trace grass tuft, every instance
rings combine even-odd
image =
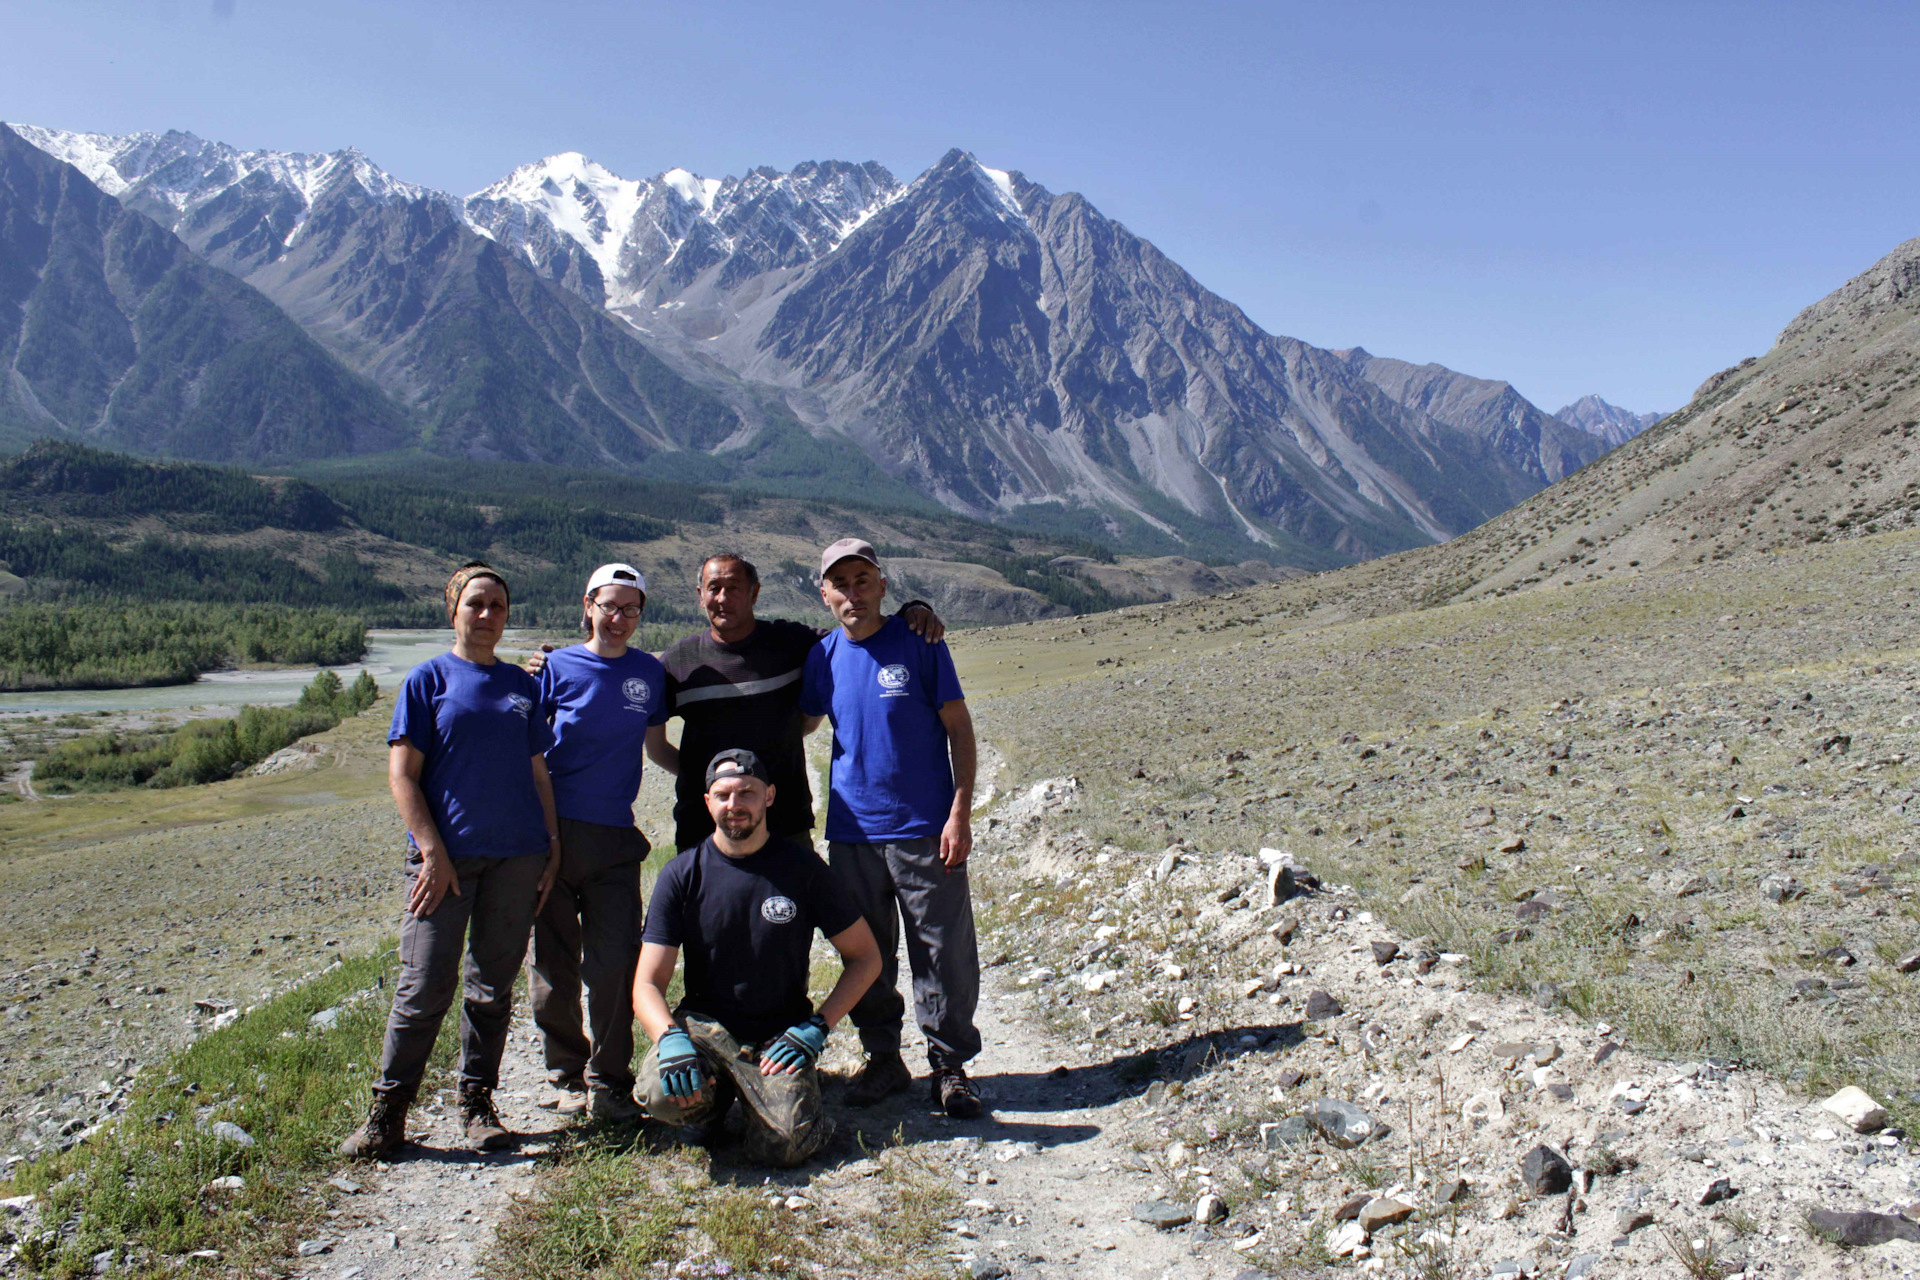
[[[28,1270],[57,1277],[92,1275],[94,1256],[110,1252],[119,1268],[144,1271],[196,1250],[218,1249],[223,1264],[237,1271],[269,1266],[288,1252],[298,1227],[322,1214],[330,1199],[316,1175],[340,1166],[332,1148],[365,1111],[398,961],[393,950],[354,958],[214,1031],[142,1074],[121,1117],[71,1150],[24,1163],[13,1174],[9,1194],[39,1196],[37,1229],[23,1234],[18,1253]],[[236,1125],[255,1141],[251,1147],[213,1132],[219,1121]],[[312,1015],[337,1006],[344,1011],[324,1030],[311,1024]],[[240,1190],[216,1190],[208,1184],[231,1175],[245,1180]],[[452,1038],[443,1036],[436,1059],[443,1063]]]

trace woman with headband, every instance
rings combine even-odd
[[[565,1115],[590,1109],[596,1118],[628,1122],[643,1114],[633,1099],[633,987],[643,916],[639,871],[651,847],[634,823],[633,807],[644,765],[643,745],[649,728],[666,722],[666,671],[654,656],[628,645],[646,603],[645,577],[630,564],[602,565],[589,578],[582,601],[584,642],[548,655],[539,675],[539,715],[551,720],[555,741],[548,755],[564,857],[556,886],[536,920],[530,994],[556,1096],[548,1103]],[[587,1019],[582,1023],[582,979],[587,991]]]
[[[491,1100],[510,1024],[512,990],[532,924],[561,868],[557,821],[545,756],[554,739],[538,708],[538,686],[525,671],[494,656],[508,618],[509,592],[505,577],[482,562],[470,562],[455,573],[444,588],[447,612],[455,637],[452,649],[411,670],[397,699],[389,736],[389,785],[409,833],[408,890],[400,937],[400,970],[367,1121],[339,1147],[349,1157],[389,1158],[405,1144],[405,1121],[444,1016],[464,975],[459,1100],[466,1137],[475,1150],[497,1150],[512,1144]]]

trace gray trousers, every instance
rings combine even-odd
[[[384,1041],[375,1091],[396,1094],[409,1103],[418,1089],[442,1021],[458,987],[465,987],[461,1018],[461,1085],[494,1088],[509,1030],[513,986],[524,957],[546,859],[544,854],[507,858],[455,858],[459,894],[447,893],[428,917],[403,913],[399,946],[400,972]],[[406,869],[409,889],[424,867],[417,853],[410,853]]]
[[[829,863],[853,897],[876,938],[882,959],[881,973],[849,1014],[869,1055],[899,1052],[906,1003],[898,989],[898,952],[902,919],[912,980],[916,1020],[927,1039],[929,1064],[935,1069],[961,1066],[980,1052],[981,1039],[973,1021],[979,995],[979,963],[967,868],[948,871],[939,859],[937,840],[922,839],[874,844],[829,842]]]
[[[658,1044],[650,1048],[640,1068],[639,1090],[649,1116],[673,1126],[695,1125],[722,1118],[736,1096],[745,1104],[747,1154],[755,1162],[784,1168],[797,1166],[813,1155],[830,1140],[834,1127],[824,1114],[816,1069],[761,1075],[757,1050],[742,1046],[720,1023],[697,1014],[682,1014],[680,1020],[700,1056],[704,1077],[700,1098],[690,1101],[666,1095],[658,1075]]]
[[[581,1077],[590,1088],[626,1093],[632,1089],[633,1023],[632,993],[644,916],[639,874],[650,847],[639,830],[560,818],[563,864],[544,910],[534,922],[530,995],[534,1019],[543,1036],[545,1063],[555,1081]],[[587,1019],[582,1024],[582,979],[587,991]]]

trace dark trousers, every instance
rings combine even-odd
[[[640,870],[651,846],[634,827],[616,827],[561,818],[562,867],[544,910],[534,923],[530,995],[535,1022],[543,1034],[545,1063],[554,1079],[583,1078],[588,1087],[622,1093],[632,1090],[633,1022],[632,993],[643,921]],[[581,1000],[583,978],[587,994],[587,1019],[583,1025]]]
[[[979,994],[979,962],[966,866],[948,872],[939,859],[936,840],[920,839],[876,844],[829,842],[829,861],[872,930],[882,957],[882,972],[849,1014],[868,1054],[898,1053],[906,1004],[898,988],[898,951],[903,919],[917,1022],[927,1039],[929,1063],[936,1069],[960,1066],[978,1054],[982,1043],[973,1021]]]
[[[374,1089],[411,1101],[418,1089],[442,1021],[459,986],[465,988],[461,1016],[461,1085],[494,1088],[509,1029],[513,986],[524,957],[546,859],[544,854],[507,858],[465,858],[453,860],[459,893],[448,892],[428,917],[403,913],[399,948],[400,970]],[[416,852],[406,864],[409,889],[423,868]]]

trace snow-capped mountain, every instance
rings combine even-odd
[[[849,233],[834,251],[751,297],[738,288],[732,325],[698,347],[748,379],[791,390],[787,403],[811,425],[844,433],[948,505],[986,515],[1047,503],[1083,507],[1166,534],[1202,526],[1266,548],[1311,546],[1361,556],[1453,535],[1552,482],[1538,442],[1516,441],[1509,423],[1448,418],[1395,400],[1338,355],[1269,333],[1079,195],[1060,195],[954,150]],[[1549,437],[1559,475],[1598,450],[1534,410]]]
[[[354,150],[313,157],[240,150],[179,133],[103,136],[24,128],[21,133],[171,229],[207,259],[256,285],[350,364],[428,418],[427,444],[450,451],[636,466],[662,450],[718,451],[736,460],[801,422],[827,452],[854,450],[951,508],[993,517],[1045,505],[1089,531],[1128,539],[1259,550],[1309,564],[1343,560],[1451,537],[1558,479],[1600,452],[1600,443],[1543,415],[1505,384],[1307,344],[1268,333],[1077,194],[1060,195],[957,150],[905,185],[877,163],[822,162],[714,179],[677,169],[628,180],[576,152],[547,157],[463,199],[395,180]]]
[[[260,293],[203,261],[153,221],[129,210],[76,170],[0,126],[0,370],[0,438],[15,446],[52,433],[153,454],[217,460],[284,461],[391,449],[409,442],[407,413],[353,373]]]
[[[1561,421],[1579,429],[1602,441],[1608,449],[1616,448],[1656,423],[1665,415],[1661,413],[1637,413],[1609,403],[1596,394],[1589,394],[1558,410],[1553,416]]]
[[[181,131],[119,135],[71,132],[17,124],[7,126],[40,149],[75,166],[106,193],[118,198],[136,190],[184,213],[239,186],[258,190],[263,184],[286,189],[307,207],[323,192],[342,181],[355,183],[377,202],[425,199],[457,204],[450,196],[392,178],[354,148],[319,154],[243,150]]]
[[[738,429],[737,417],[710,393],[690,386],[640,343],[626,325],[547,278],[520,253],[466,224],[463,200],[396,180],[352,149],[317,156],[242,150],[180,132],[111,136],[12,126],[23,139],[74,166],[126,205],[165,226],[205,259],[254,285],[347,364],[417,413],[426,444],[478,456],[630,466],[660,450],[712,447]]]
[[[769,271],[803,265],[830,251],[851,231],[900,190],[898,182],[879,164],[808,163],[786,173],[762,167],[741,178],[705,179],[676,168],[649,180],[623,179],[579,153],[562,153],[523,167],[465,200],[465,215],[474,226],[523,251],[536,266],[554,278],[566,278],[579,292],[614,309],[630,308],[676,297],[703,273],[723,264],[729,284]],[[572,255],[583,251],[597,269],[602,289],[595,295]]]

